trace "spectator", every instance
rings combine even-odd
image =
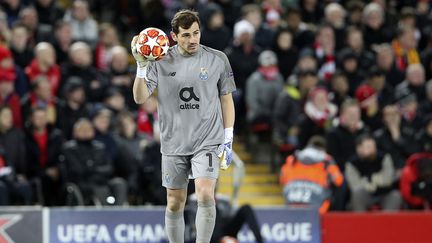
[[[311,31],[306,23],[302,22],[302,16],[304,16],[299,11],[299,10],[292,8],[291,8],[287,10],[285,20],[287,24],[288,29],[293,33],[293,40],[294,46],[296,46],[300,51],[304,48],[310,48],[313,46],[314,40],[314,33]]]
[[[160,137],[159,120],[157,111],[157,107],[158,103],[156,97],[151,96],[142,104],[138,110],[137,115],[137,129],[139,133],[142,133],[153,138],[155,141],[160,142]]]
[[[0,198],[0,202],[2,205],[19,204],[29,205],[32,203],[33,193],[30,183],[27,179],[26,175],[27,173],[25,138],[24,133],[19,129],[13,126],[12,110],[6,106],[0,106],[0,159],[1,163],[0,168],[1,173],[0,180],[0,186],[2,193]]]
[[[62,149],[63,160],[60,162],[64,168],[62,172],[66,182],[75,184],[79,189],[83,197],[85,206],[93,203],[97,205],[125,205],[127,202],[127,184],[123,179],[114,177],[114,168],[113,163],[105,151],[104,145],[98,141],[94,140],[94,130],[90,121],[83,117],[74,124],[73,133],[73,139],[65,143]]]
[[[325,139],[320,136],[314,136],[309,139],[304,149],[296,151],[293,155],[288,156],[285,163],[282,167],[279,177],[279,181],[283,188],[283,193],[286,204],[292,207],[308,207],[316,210],[321,214],[328,211],[331,203],[332,193],[332,186],[338,187],[342,185],[343,181],[343,176],[336,164],[331,156],[325,153]]]
[[[137,110],[137,105],[134,101],[132,96],[129,94],[132,88],[133,80],[133,72],[132,68],[129,64],[129,58],[127,50],[122,46],[118,45],[113,47],[111,53],[111,60],[109,64],[108,77],[110,81],[110,86],[116,87],[122,94],[124,96],[127,107],[132,110]]]
[[[344,100],[350,98],[349,93],[349,84],[346,76],[343,72],[337,71],[332,77],[329,90],[330,92],[331,102],[337,106],[338,107],[340,107]]]
[[[390,42],[393,36],[393,27],[385,25],[386,18],[384,8],[377,3],[372,2],[367,4],[363,10],[363,25],[364,23],[363,35],[366,49],[372,49],[373,45],[380,44],[387,42]]]
[[[420,61],[420,56],[417,50],[417,41],[415,35],[415,30],[408,26],[400,26],[398,32],[397,38],[392,41],[392,45],[395,56],[395,60],[396,66],[400,71],[405,71],[407,67],[413,64],[419,64],[421,60]]]
[[[429,151],[428,153],[416,153],[409,157],[403,170],[401,175],[400,186],[400,190],[402,194],[403,199],[407,202],[409,209],[429,209],[432,202],[432,192],[431,188],[432,184],[432,155]]]
[[[349,157],[355,153],[355,141],[357,137],[367,131],[361,119],[361,112],[360,107],[357,101],[350,99],[345,100],[341,106],[339,119],[334,120],[335,125],[326,135],[327,147],[326,149],[329,154],[332,155],[342,172],[345,168],[345,164]]]
[[[283,88],[283,79],[277,66],[278,61],[275,53],[269,50],[261,52],[258,59],[260,67],[249,77],[246,83],[246,94],[247,118],[248,124],[252,126],[259,124],[265,124],[270,128],[271,120],[271,112],[273,109],[278,94]]]
[[[352,97],[353,96],[355,95],[355,91],[359,86],[363,81],[364,83],[365,74],[359,66],[359,60],[352,50],[350,49],[345,48],[339,52],[339,62],[340,70],[346,75],[347,79],[349,82],[349,93]]]
[[[416,21],[417,21],[416,10],[415,8],[407,6],[405,6],[400,10],[400,14],[398,23],[398,27],[406,28],[410,28],[414,31],[415,43],[418,44],[422,38],[422,34],[417,26]]]
[[[308,1],[300,1],[299,6],[300,4],[300,13],[304,21],[309,24],[314,24],[320,22],[324,16],[324,12],[321,5],[320,5],[319,1],[315,0],[310,0]]]
[[[345,49],[352,50],[352,51],[358,62],[359,63],[358,68],[364,73],[372,66],[373,66],[375,62],[375,58],[373,53],[366,49],[365,50],[363,33],[360,28],[354,27],[348,27],[346,33],[347,31],[346,38],[346,43],[347,47],[346,47],[341,50],[347,50]],[[337,56],[340,56],[342,52]]]
[[[61,65],[68,61],[68,55],[69,49],[72,43],[72,28],[70,23],[62,20],[58,20],[60,21],[57,21],[54,27],[54,34],[51,40],[55,50],[56,51],[57,63]]]
[[[128,1],[128,8],[126,14],[130,22],[126,22],[124,27],[128,27],[129,31],[131,30],[137,33],[143,30],[142,22],[147,26],[157,27],[163,30],[167,30],[169,26],[167,7],[170,5],[158,0],[142,1],[137,0]],[[170,3],[176,3],[177,1]],[[116,0],[112,2],[117,2]],[[120,31],[122,28],[119,28]]]
[[[361,119],[369,129],[370,131],[374,131],[382,127],[382,119],[379,107],[377,94],[375,90],[367,84],[363,84],[358,87],[355,93],[356,98],[359,103],[361,110]]]
[[[39,21],[41,25],[45,25],[48,30],[50,31],[54,30],[52,25],[58,21],[58,20],[62,19],[64,15],[64,11],[60,8],[57,6],[57,2],[52,0],[36,0],[34,4],[39,17]]]
[[[26,144],[27,156],[28,174],[29,179],[37,179],[41,182],[43,198],[43,204],[46,206],[52,206],[59,205],[59,201],[61,188],[61,183],[59,167],[59,157],[61,153],[61,147],[64,141],[63,135],[61,131],[48,124],[48,112],[46,108],[36,107],[31,110],[29,116],[29,120],[26,133]]]
[[[88,98],[89,102],[101,102],[103,97],[104,92],[106,88],[107,84],[98,70],[92,66],[92,53],[89,45],[83,42],[75,42],[70,46],[69,53],[69,62],[64,63],[62,70],[62,80],[67,80],[69,77],[74,76],[80,77],[83,81],[87,98]]]
[[[321,87],[317,87],[310,90],[307,97],[307,100],[304,106],[304,114],[300,116],[299,123],[299,133],[298,138],[299,144],[299,148],[304,148],[309,140],[313,135],[317,135],[324,136],[326,131],[331,127],[331,123],[334,117],[337,115],[338,109],[335,105],[330,102],[328,92],[325,88]]]
[[[426,97],[425,88],[425,72],[424,67],[420,64],[412,64],[407,67],[406,72],[406,77],[404,81],[395,87],[395,96],[401,96],[403,92],[404,93],[409,91],[411,93],[415,94],[419,102],[423,101]]]
[[[123,95],[120,91],[120,90],[115,87],[111,87],[106,91],[103,103],[113,114],[115,117],[120,113],[125,110],[126,110],[125,99]]]
[[[432,153],[432,114],[429,114],[424,117],[423,127],[416,135],[415,140],[419,146],[418,151],[419,152],[425,152]]]
[[[383,108],[383,122],[384,126],[378,130],[373,134],[377,144],[379,150],[384,152],[390,154],[393,160],[396,170],[400,170],[405,164],[405,162],[409,155],[415,152],[417,148],[417,144],[412,133],[408,133],[406,129],[402,129],[401,122],[401,115],[399,112],[397,105],[389,105]]]
[[[66,139],[70,139],[72,137],[72,133],[73,127],[76,121],[81,118],[86,118],[90,116],[90,109],[88,104],[86,104],[86,98],[83,81],[77,77],[69,77],[65,82],[63,89],[63,93],[64,99],[59,102],[57,110],[58,114],[57,123],[57,127],[63,132]]]
[[[95,66],[98,70],[103,71],[107,71],[111,62],[112,56],[112,50],[115,46],[119,44],[119,40],[116,28],[109,23],[102,23],[99,27],[99,40],[96,45],[95,56]]]
[[[306,74],[307,73],[314,74],[316,77],[316,70],[318,70],[318,64],[313,51],[312,49],[304,49],[300,51],[299,56],[298,62],[297,62],[292,74],[288,77],[286,81],[288,85],[296,85],[299,83],[299,79],[300,73]]]
[[[322,25],[318,30],[315,39],[314,47],[315,55],[318,61],[319,67],[318,75],[321,80],[328,82],[330,81],[333,74],[336,70],[336,61],[335,54],[336,54],[335,50],[336,46],[334,33],[333,28],[329,25]]]
[[[118,116],[118,136],[115,137],[119,150],[118,158],[116,167],[116,171],[124,178],[128,181],[129,189],[131,195],[136,196],[141,200],[140,203],[149,203],[159,205],[165,204],[165,191],[159,186],[159,182],[162,175],[161,168],[161,162],[160,145],[149,137],[143,134],[139,134],[137,131],[137,126],[134,118],[131,113],[123,112]]]
[[[270,48],[273,42],[274,34],[274,30],[271,29],[267,23],[263,21],[262,11],[259,5],[255,4],[247,4],[241,7],[242,20],[245,20],[252,24],[254,28],[254,43],[262,49],[266,49]]]
[[[372,66],[369,70],[365,84],[369,85],[377,93],[378,103],[381,110],[384,106],[389,105],[394,103],[394,90],[392,86],[388,84],[388,83],[385,76],[383,71],[379,69],[375,66]]]
[[[205,20],[201,36],[201,43],[207,46],[221,51],[225,50],[228,46],[231,39],[232,34],[230,29],[224,24],[224,15],[221,7],[214,3],[209,3],[209,4],[205,13]]]
[[[51,33],[49,29],[45,29],[39,25],[39,18],[38,14],[36,10],[33,6],[26,6],[20,10],[19,17],[19,23],[25,26],[29,32],[29,46],[34,47],[38,42],[42,41],[46,41],[48,40]]]
[[[57,95],[60,86],[61,78],[60,67],[56,64],[56,60],[55,51],[53,47],[50,43],[46,42],[39,42],[35,47],[35,59],[33,59],[29,66],[26,67],[25,71],[27,76],[31,83],[35,81],[39,77],[45,77],[50,83],[51,91],[54,96]]]
[[[261,51],[259,47],[254,44],[253,39],[254,41],[255,30],[254,26],[246,20],[241,20],[234,25],[234,39],[232,45],[227,48],[226,52],[232,68],[233,74],[235,77],[236,86],[237,90],[233,93],[233,97],[235,104],[236,117],[238,118],[234,129],[237,133],[241,133],[244,131],[240,125],[245,123],[244,118],[246,113],[245,100],[245,91],[246,81],[250,74],[258,68],[258,56]],[[246,62],[243,60],[249,60]]]
[[[51,125],[55,125],[57,120],[57,107],[58,101],[57,97],[52,94],[51,87],[49,82],[46,77],[39,77],[33,82],[31,91],[24,96],[21,100],[24,121],[27,121],[32,109],[36,107],[42,107],[46,109],[47,117],[47,123]]]
[[[115,162],[117,158],[118,152],[118,147],[116,142],[112,133],[113,127],[112,121],[113,119],[111,111],[102,105],[96,105],[93,112],[92,117],[92,121],[95,131],[95,140],[96,140],[104,144],[105,151],[109,156],[111,160]]]
[[[8,25],[11,26],[14,22],[18,20],[18,18],[20,11],[24,6],[24,5],[23,1],[17,0],[15,1],[2,1],[1,4],[1,8],[4,9],[5,12],[7,16]]]
[[[359,0],[351,0],[346,3],[347,17],[347,19],[348,25],[358,27],[356,28],[360,28],[362,25],[362,14],[364,6],[364,5],[363,1]]]
[[[330,25],[333,29],[335,36],[335,48],[337,51],[341,50],[345,43],[346,30],[346,26],[345,22],[346,12],[344,8],[338,3],[331,3],[327,5],[326,5],[324,9],[326,23]]]
[[[347,162],[345,170],[346,174],[346,179],[351,192],[351,197],[352,209],[355,211],[365,211],[377,203],[383,210],[399,210],[401,206],[402,200],[401,196],[397,188],[395,188],[395,183],[398,178],[394,167],[392,157],[388,154],[384,154],[377,149],[375,140],[370,136],[365,134],[356,138],[356,152],[352,158]]]
[[[64,18],[65,21],[70,23],[72,28],[72,39],[75,41],[81,41],[87,43],[90,47],[95,47],[98,37],[98,27],[97,23],[93,18],[89,10],[89,5],[87,1],[81,0],[75,0],[73,4],[72,8],[65,13]]]
[[[11,32],[11,36],[10,49],[13,55],[13,58],[16,64],[22,69],[23,69],[29,65],[32,60],[34,56],[33,50],[29,47],[28,43],[29,37],[29,33],[26,27],[20,24],[15,24],[12,28]]]
[[[282,90],[277,97],[273,114],[273,126],[275,143],[279,146],[283,146],[290,145],[287,147],[295,148],[299,145],[298,142],[299,129],[298,118],[302,111],[307,98],[308,93],[318,84],[318,79],[315,71],[311,70],[303,70],[298,73],[298,85],[291,85]]]
[[[1,46],[0,44],[0,75],[5,75],[9,77],[14,84],[13,83],[14,91],[19,95],[17,96],[21,96],[27,92],[27,84],[28,82],[23,72],[19,67],[15,65],[13,57],[11,51],[5,46]]]
[[[4,11],[0,9],[0,45],[7,45],[10,43],[11,37],[11,31],[9,28],[8,22],[7,18],[8,16]]]
[[[425,85],[426,99],[420,102],[419,107],[421,114],[432,114],[432,80],[429,80]]]
[[[278,61],[278,67],[285,81],[292,73],[297,63],[298,59],[298,52],[297,48],[293,45],[293,41],[294,35],[287,29],[283,28],[278,30],[275,36],[275,41],[272,50],[276,53]]]
[[[281,23],[281,16],[284,10],[281,3],[283,1],[277,0],[263,0],[261,4],[261,8],[264,15],[264,19],[266,24],[268,25],[270,29],[274,30],[278,29],[277,28]]]
[[[20,99],[18,95],[15,91],[14,84],[16,77],[15,70],[9,70],[0,68],[0,105],[6,105],[11,109],[13,117],[13,123],[15,127],[21,128],[23,123],[20,103]],[[3,60],[0,64],[7,63]],[[1,52],[1,46],[0,49],[0,55],[2,55]]]
[[[404,80],[404,73],[398,69],[397,68],[395,62],[395,58],[391,45],[386,43],[387,44],[381,44],[379,45],[374,49],[376,53],[376,63],[379,69],[383,71],[385,75],[386,81],[392,89],[393,88],[394,88]]]

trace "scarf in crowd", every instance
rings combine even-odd
[[[265,66],[267,67],[262,66],[258,68],[258,72],[263,76],[265,80],[270,81],[275,80],[277,78],[279,71],[278,67],[276,66]]]
[[[399,41],[396,40],[392,42],[392,46],[395,54],[395,62],[398,69],[404,71],[408,65],[420,63],[420,58],[418,53],[416,49],[415,48],[407,50],[404,50],[401,45]]]

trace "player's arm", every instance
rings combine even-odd
[[[148,61],[146,60],[137,52],[135,44],[138,39],[138,36],[136,36],[132,39],[131,44],[131,50],[137,64],[137,70],[135,79],[133,85],[133,96],[134,100],[137,104],[141,104],[145,102],[146,100],[150,95],[150,93],[147,86],[146,74],[147,64],[148,66]]]
[[[219,146],[218,151],[218,155],[221,160],[220,165],[221,169],[226,170],[230,166],[232,158],[232,153],[233,133],[233,129],[235,117],[235,112],[233,99],[231,93],[230,93],[220,96],[221,107],[223,119],[224,127],[224,143]]]
[[[147,83],[145,78],[138,77],[138,75],[137,75],[134,81],[133,88],[133,95],[134,101],[138,104],[143,104],[147,99],[150,95],[150,94],[147,87]]]
[[[233,128],[235,119],[235,113],[234,104],[232,96],[232,93],[230,93],[220,96],[221,106],[223,118],[224,128]]]

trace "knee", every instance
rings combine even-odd
[[[198,201],[205,202],[210,201],[214,201],[214,190],[211,188],[201,187],[197,187],[196,190],[197,197]]]
[[[167,210],[169,210],[171,212],[179,212],[184,210],[185,200],[186,202],[186,196],[184,195],[180,195],[177,193],[172,193],[168,192],[167,195]]]

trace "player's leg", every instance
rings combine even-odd
[[[190,165],[186,156],[162,156],[162,183],[165,188],[166,186],[167,194],[167,205],[165,213],[165,227],[169,242],[172,243],[184,243],[184,233],[185,229],[184,214],[184,210],[187,194],[188,175],[190,170]]]
[[[192,174],[195,179],[195,188],[198,204],[196,219],[196,243],[209,243],[214,229],[216,216],[216,209],[214,196],[215,194],[216,181],[219,173],[219,160],[216,153],[217,146],[210,146],[200,151],[193,157],[191,162],[192,168]]]
[[[167,207],[165,213],[165,226],[168,239],[170,243],[184,243],[185,222],[184,221],[184,209],[186,200],[187,190],[185,189],[167,189]]]

